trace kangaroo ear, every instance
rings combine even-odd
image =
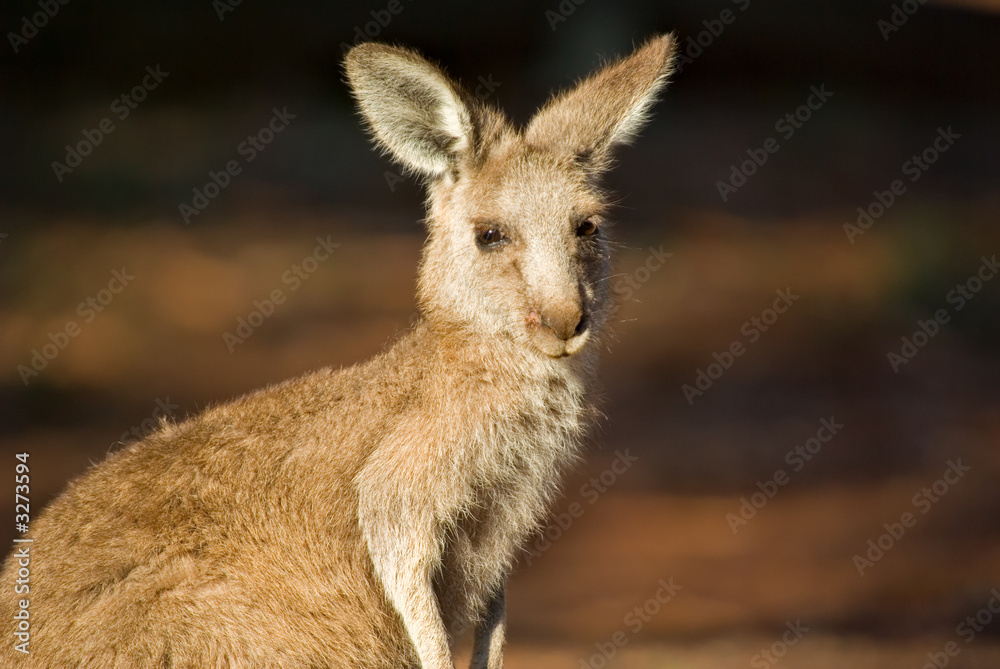
[[[364,43],[353,48],[346,56],[345,69],[352,90],[378,144],[405,167],[431,178],[444,174],[460,154],[470,150],[473,134],[469,111],[460,88],[437,67],[412,51],[374,43]]]
[[[613,146],[630,142],[648,119],[648,112],[672,70],[675,42],[672,35],[663,35],[650,40],[631,55],[606,66],[571,89],[557,96],[536,114],[526,130],[525,138],[528,143],[575,155],[592,170],[601,171],[607,168]]]

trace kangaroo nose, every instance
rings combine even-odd
[[[586,330],[586,317],[579,305],[575,304],[564,304],[553,306],[544,310],[541,315],[541,325],[552,331],[555,336],[564,341],[568,340],[574,336]]]

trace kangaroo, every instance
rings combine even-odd
[[[357,44],[346,56],[346,76],[376,144],[427,183],[427,235],[417,285],[420,320],[382,353],[366,363],[339,370],[323,369],[214,407],[114,453],[73,482],[33,523],[30,538],[5,563],[0,601],[3,666],[96,668],[453,668],[452,645],[467,631],[473,632],[473,668],[501,668],[505,626],[504,583],[520,548],[545,517],[565,468],[576,460],[581,435],[596,414],[588,394],[610,302],[607,206],[597,180],[610,166],[613,148],[634,138],[670,71],[675,41],[664,34],[550,100],[522,130],[511,125],[499,111],[472,97],[434,65],[412,51],[375,43]],[[19,564],[30,561],[30,590],[14,595]],[[17,615],[29,611],[29,633]]]

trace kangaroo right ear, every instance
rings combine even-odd
[[[438,177],[448,171],[460,154],[470,149],[473,135],[470,113],[459,88],[440,69],[412,51],[374,43],[364,43],[355,47],[347,54],[345,64],[347,77],[364,116],[377,143],[405,167],[431,178]]]
[[[629,143],[648,119],[648,111],[672,71],[675,43],[672,35],[662,35],[652,39],[629,56],[606,66],[574,87],[553,99],[531,120],[524,137],[529,144],[549,147],[575,156],[597,173],[606,169],[613,149],[616,145]]]

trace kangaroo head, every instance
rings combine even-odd
[[[435,66],[412,51],[373,43],[359,44],[347,54],[346,73],[375,140],[404,167],[423,176],[427,183],[429,235],[420,269],[418,296],[425,319],[432,325],[509,338],[526,343],[545,356],[559,357],[576,354],[602,325],[608,300],[609,244],[607,237],[606,202],[597,180],[609,168],[613,146],[628,142],[645,122],[648,110],[670,72],[674,43],[670,35],[652,39],[628,57],[608,65],[546,104],[523,130],[514,128],[499,111],[476,100]]]

